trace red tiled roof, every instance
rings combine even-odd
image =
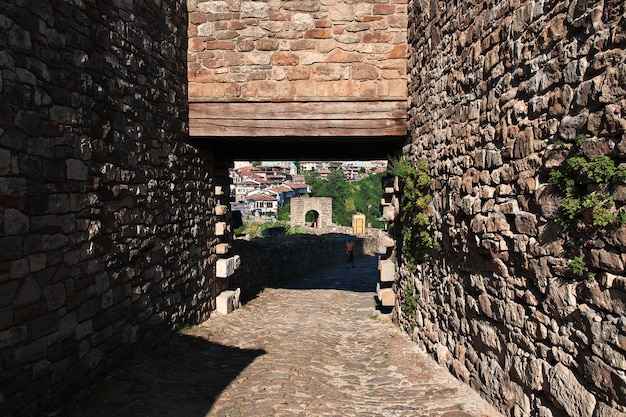
[[[307,184],[305,183],[286,183],[285,185],[294,189],[299,188],[307,188],[311,187]]]
[[[294,190],[290,187],[285,185],[278,185],[270,188],[267,190],[274,191],[279,193],[283,193],[292,191]]]
[[[246,199],[250,201],[277,201],[278,199],[267,195],[265,194],[251,194],[253,195],[248,195],[247,194]]]
[[[259,184],[259,182],[255,180],[250,179],[246,179],[238,184],[239,185],[245,186],[246,185],[251,185],[258,186]]]

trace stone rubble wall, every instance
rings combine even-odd
[[[329,267],[346,262],[345,247],[346,234],[338,233],[316,234],[302,234],[283,237],[247,240],[240,239],[232,241],[232,250],[241,257],[241,265],[233,275],[228,278],[227,286],[232,289],[240,288],[242,299],[247,300],[253,298],[264,288],[282,284],[288,280],[312,271]],[[366,236],[356,239],[355,252],[356,257],[363,256],[371,238]]]
[[[626,160],[626,4],[622,0],[520,1],[440,1],[412,0],[409,5],[409,93],[412,102],[409,112],[410,140],[403,153],[414,161],[423,157],[429,160],[434,198],[430,215],[434,222],[433,235],[442,245],[441,252],[414,272],[401,265],[400,280],[396,283],[398,320],[439,362],[447,366],[456,376],[472,385],[509,416],[626,417],[626,226],[614,225],[595,235],[592,229],[578,237],[562,238],[566,236],[555,220],[560,197],[547,183],[548,170],[563,162],[566,154],[558,149],[568,149],[579,133],[588,137],[581,151],[587,156],[608,155],[622,165]],[[411,282],[420,291],[420,307],[413,318],[403,312],[403,292]],[[587,280],[574,277],[569,263],[576,252],[581,254],[596,278]],[[623,207],[626,200],[623,186],[612,195],[618,208]]]
[[[160,342],[168,333],[184,324],[206,320],[212,307],[213,259],[209,251],[216,238],[212,235],[213,179],[209,174],[210,155],[203,155],[187,142],[186,9],[181,0],[110,2],[92,0],[40,2],[10,0],[0,2],[0,415],[30,415],[53,404],[99,376],[137,349]]]
[[[343,100],[406,100],[406,43],[407,7],[406,0],[369,0],[365,1],[339,0],[286,1],[276,0],[256,1],[222,0],[207,1],[189,0],[189,101],[304,101]]]

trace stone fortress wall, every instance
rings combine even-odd
[[[291,235],[287,238],[253,239],[248,241],[241,239],[233,241],[233,252],[241,256],[241,266],[228,280],[229,288],[241,288],[241,296],[243,300],[250,300],[266,288],[278,288],[282,285],[291,285],[290,281],[297,277],[309,274],[314,271],[346,263],[345,242],[347,234],[343,233],[325,233],[320,235],[310,234]],[[356,258],[372,254],[368,252],[369,244],[376,240],[368,235],[356,238],[355,252]]]
[[[396,286],[398,319],[428,351],[458,377],[472,385],[509,416],[564,416],[625,417],[626,405],[626,226],[613,224],[598,232],[599,227],[580,226],[577,231],[566,235],[556,221],[563,196],[548,184],[548,172],[562,165],[580,134],[586,136],[579,153],[588,158],[604,154],[623,166],[626,160],[626,4],[622,1],[457,1],[411,0],[409,7],[409,92],[412,104],[409,110],[410,140],[403,153],[414,160],[428,159],[434,195],[432,207],[433,234],[443,247],[440,253],[413,273],[403,266]],[[411,282],[421,295],[419,310],[413,319],[402,312],[403,297]],[[572,260],[579,256],[593,276],[578,277],[572,270]],[[626,187],[622,184],[611,191],[617,209],[626,203]]]
[[[207,318],[212,308],[213,259],[210,251],[214,241],[212,208],[216,203],[211,157],[201,153],[187,142],[186,9],[180,0],[118,2],[84,1],[25,2],[12,0],[0,2],[0,415],[30,415],[63,398],[63,394],[81,388],[137,349],[159,343],[172,329]]]
[[[461,379],[470,383],[509,415],[622,417],[626,414],[625,231],[623,225],[585,241],[584,260],[597,273],[595,281],[575,279],[567,272],[573,245],[560,240],[554,217],[558,200],[546,185],[547,168],[559,164],[578,133],[589,136],[582,149],[587,155],[604,154],[625,161],[626,80],[624,23],[625,3],[618,1],[515,2],[458,2],[412,1],[409,6],[410,143],[404,150],[410,158],[429,158],[433,180],[435,235],[444,247],[440,256],[415,274],[402,267],[396,284],[399,313],[406,282],[413,281],[422,297],[417,317],[410,322],[401,314],[399,320],[430,352]],[[215,306],[217,249],[227,247],[215,233],[225,202],[217,193],[217,179],[225,175],[224,164],[187,141],[187,11],[182,0],[118,2],[28,2],[11,0],[0,3],[0,399],[1,412],[31,414],[114,366],[135,348],[159,342],[170,330],[206,319]],[[407,7],[400,3],[285,2],[190,3],[190,92],[198,81],[225,76],[205,92],[212,98],[280,99],[279,79],[304,98],[309,95],[366,98],[372,76],[390,88],[375,91],[395,96],[405,67],[403,44],[384,38],[403,23],[391,14]],[[211,59],[238,59],[224,43],[239,30],[250,32],[280,27],[303,35],[301,44],[276,37],[242,38],[264,64],[257,68],[222,65],[226,70],[195,74],[194,53],[205,54],[207,70]],[[329,38],[323,15],[311,22],[300,8],[316,4],[323,13],[354,11],[361,21],[349,21]],[[384,46],[390,67],[350,66],[358,47],[347,40],[358,35],[369,51]],[[289,59],[310,56],[293,49],[308,47],[314,56],[334,41],[343,45],[299,74]],[[193,31],[210,22],[223,39],[200,39]],[[254,8],[261,19],[235,19],[245,8]],[[613,196],[618,205],[624,205],[623,189]],[[390,28],[376,32],[372,28],[384,21]]]
[[[406,0],[373,0],[359,1],[343,0],[283,1],[279,0],[257,1],[223,0],[201,1],[189,1],[189,101],[273,101],[402,100],[406,99],[406,29],[407,25]]]

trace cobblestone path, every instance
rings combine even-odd
[[[377,279],[376,260],[371,257],[357,261],[355,268],[338,267],[316,273],[278,288],[266,290],[253,300],[227,316],[215,316],[199,326],[187,331],[149,357],[143,358],[94,389],[86,397],[66,408],[63,413],[84,416],[184,416],[189,417],[212,416],[321,416],[502,417],[497,412],[468,387],[460,383],[419,349],[384,316],[376,310],[373,291]]]

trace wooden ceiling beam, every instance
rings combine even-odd
[[[407,130],[406,116],[407,112],[407,101],[380,101],[374,102],[356,101],[354,102],[324,102],[234,103],[190,103],[190,136],[194,138],[205,137],[301,137],[354,137],[377,136],[406,136]]]

